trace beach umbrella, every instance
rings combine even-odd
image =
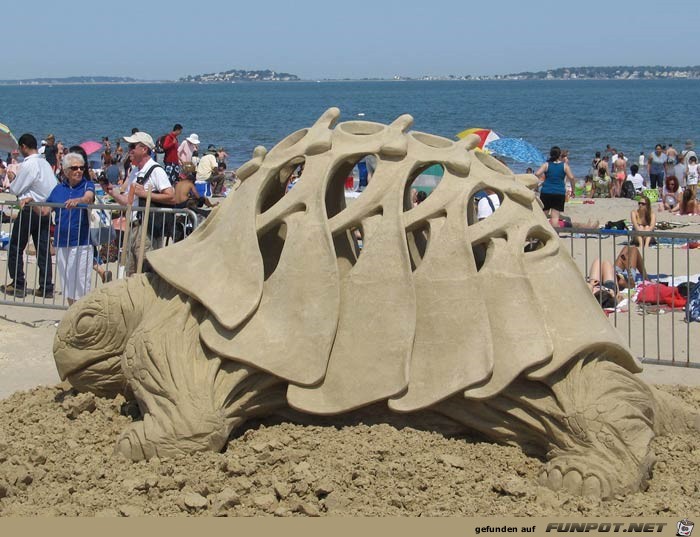
[[[79,144],[85,151],[88,156],[98,151],[102,148],[102,144],[99,142],[91,140],[83,142]]]
[[[530,163],[538,165],[542,164],[545,160],[542,154],[538,149],[528,142],[519,138],[500,138],[485,144],[485,149],[494,154],[509,158],[517,162]]]
[[[18,144],[16,139],[8,127],[0,122],[0,153],[9,153],[13,150],[18,149]]]
[[[494,131],[490,129],[480,128],[471,128],[463,131],[457,134],[458,139],[462,139],[472,134],[476,134],[482,140],[478,146],[479,149],[484,149],[484,146],[491,142],[499,139],[501,136]]]

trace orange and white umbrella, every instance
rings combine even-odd
[[[491,142],[499,139],[501,137],[496,132],[490,129],[480,128],[471,128],[463,131],[457,134],[458,138],[462,139],[472,134],[476,134],[481,140],[478,146],[478,148],[483,150],[487,144]]]

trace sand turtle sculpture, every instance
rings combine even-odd
[[[547,459],[540,481],[550,487],[603,497],[643,489],[654,461],[649,445],[655,434],[697,427],[697,415],[643,383],[635,374],[642,369],[594,300],[571,258],[560,247],[532,189],[536,181],[532,175],[515,175],[504,165],[476,148],[475,137],[458,142],[411,130],[412,118],[405,114],[389,125],[363,121],[337,122],[340,111],[332,107],[311,127],[291,134],[272,149],[256,148],[252,159],[238,170],[242,185],[188,239],[147,255],[154,272],[105,285],[72,306],[58,328],[54,348],[58,372],[77,388],[108,396],[127,391],[137,399],[144,420],[132,422],[117,440],[116,451],[134,460],[225,447],[231,432],[251,418],[270,415],[290,408],[307,414],[333,415],[378,405],[400,414],[428,410],[499,442],[516,444]],[[370,154],[377,160],[368,188],[352,202],[346,202],[344,185],[356,162]],[[434,164],[443,167],[443,179],[426,200],[414,208],[409,196],[414,177]],[[486,220],[476,221],[474,195],[488,187],[501,198],[501,207]],[[291,170],[303,161],[305,168],[296,185],[286,193],[285,182]]]

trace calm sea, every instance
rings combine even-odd
[[[157,84],[13,87],[0,87],[0,122],[8,124],[16,135],[30,131],[40,138],[51,132],[68,144],[108,136],[113,140],[138,127],[156,137],[169,131],[175,122],[183,123],[186,134],[196,132],[204,144],[224,145],[230,155],[229,166],[237,167],[248,159],[256,145],[272,146],[289,133],[312,124],[327,107],[338,106],[342,113],[341,121],[359,118],[386,123],[407,112],[415,118],[414,129],[453,138],[457,132],[470,127],[489,127],[506,137],[521,137],[531,142],[546,155],[550,146],[555,144],[570,150],[572,166],[577,175],[585,174],[594,152],[610,144],[632,157],[652,150],[656,143],[670,143],[681,149],[688,137],[700,145],[700,122],[697,118],[697,108],[700,101],[700,81],[684,80],[659,81],[517,81],[351,82],[250,83],[206,85]],[[512,164],[515,171],[523,171],[526,165]]]

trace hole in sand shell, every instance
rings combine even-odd
[[[476,193],[476,195],[470,197],[467,210],[467,220],[469,225],[486,219],[499,210],[504,198],[503,193],[499,191],[489,188],[487,188]]]
[[[450,140],[437,136],[429,134],[418,132],[411,133],[414,139],[430,147],[435,148],[440,148],[442,149],[451,147],[454,143]]]
[[[377,161],[376,156],[371,153],[366,155],[356,155],[339,164],[332,173],[326,192],[325,202],[327,217],[330,219],[339,213],[365,189],[372,177]]]
[[[300,156],[292,159],[279,168],[271,179],[266,182],[260,200],[260,213],[264,213],[274,205],[301,180],[305,164],[305,158]]]
[[[444,175],[445,169],[443,165],[439,163],[427,163],[414,170],[406,184],[404,191],[404,211],[408,211],[423,202],[438,185]]]
[[[485,263],[488,251],[488,243],[477,243],[472,245],[472,247],[476,268],[477,272],[481,270]]]
[[[363,121],[351,121],[349,122],[342,123],[337,127],[344,132],[354,135],[371,135],[376,134],[384,130],[385,126],[381,124]]]
[[[287,231],[287,225],[283,222],[272,227],[266,232],[258,238],[259,246],[263,258],[264,272],[264,278],[266,282],[277,268],[282,252],[285,243]]]
[[[525,241],[523,252],[525,253],[534,252],[543,249],[546,245],[549,239],[550,238],[542,234],[529,234]]]

